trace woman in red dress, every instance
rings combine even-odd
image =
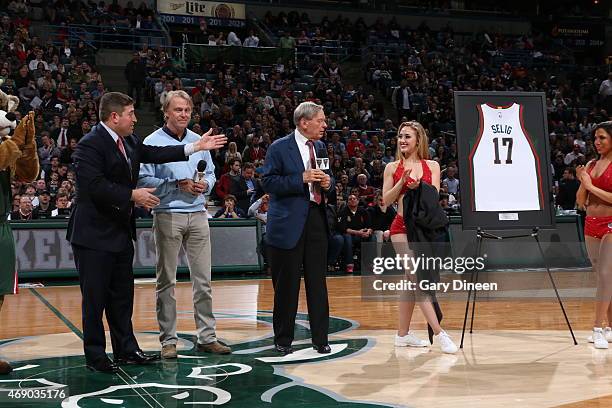
[[[406,254],[410,257],[415,256],[410,248],[403,218],[403,197],[408,190],[417,188],[420,182],[428,183],[440,191],[440,167],[436,161],[428,160],[429,156],[428,138],[425,130],[421,124],[415,121],[403,122],[398,129],[396,156],[397,160],[388,164],[384,170],[383,199],[385,206],[397,202],[398,206],[397,214],[390,227],[391,240],[397,254],[401,256]],[[446,353],[453,353],[457,352],[457,347],[449,336],[441,327],[430,299],[423,293],[418,291],[408,291],[399,301],[399,325],[395,340],[395,346],[402,346],[425,347],[429,345],[428,341],[420,339],[409,330],[415,305],[417,302],[428,323],[435,333],[434,337],[440,346],[442,351]],[[406,275],[412,282],[416,282],[416,277],[414,271],[406,270]]]

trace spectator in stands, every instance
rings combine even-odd
[[[236,197],[237,201],[236,206],[245,214],[247,213],[248,209],[255,198],[257,191],[261,189],[258,182],[254,177],[255,173],[255,167],[253,163],[248,163],[248,162],[243,165],[241,179],[238,183],[234,184],[234,189],[231,193]]]
[[[225,165],[224,167],[224,171],[229,171],[229,167],[230,167],[234,160],[242,161],[242,157],[241,153],[237,151],[237,147],[236,142],[231,142],[228,144],[228,148],[225,153],[225,157],[224,161]]]
[[[125,78],[128,84],[128,95],[135,98],[135,104],[134,106],[136,109],[140,107],[142,88],[144,87],[147,74],[145,65],[141,59],[140,54],[136,52],[133,56],[132,60],[127,63],[124,72]]]
[[[55,146],[55,141],[49,136],[49,132],[43,131],[41,134],[41,147],[38,148],[39,159],[41,167],[44,171],[48,172],[51,166],[51,157],[59,157],[61,153],[61,150]]]
[[[35,187],[35,192],[36,196],[39,196],[42,192],[46,190],[46,183],[44,179],[39,179],[33,184]]]
[[[30,72],[33,72],[41,69],[39,64],[42,64],[42,70],[43,72],[50,69],[49,68],[47,63],[44,59],[44,54],[42,50],[38,50],[35,54],[35,58],[32,59],[28,64],[28,68]]]
[[[562,178],[559,183],[558,192],[556,198],[556,205],[560,206],[564,210],[571,210],[575,209],[576,199],[576,194],[580,186],[580,182],[576,178],[576,169],[573,167],[568,167],[564,170]]]
[[[370,204],[374,201],[375,194],[375,190],[372,186],[368,185],[368,179],[366,175],[362,173],[357,175],[357,179],[358,197],[360,202],[366,206]]]
[[[234,31],[230,31],[227,37],[227,45],[232,46],[242,46],[242,41],[238,37]]]
[[[267,257],[267,254],[265,238],[268,208],[269,208],[269,194],[265,194],[255,201],[251,205],[248,210],[247,216],[250,218],[255,218],[261,222],[262,234],[260,242],[258,244],[258,253],[264,257],[264,261]]]
[[[249,30],[249,35],[245,40],[243,45],[246,47],[258,47],[259,45],[259,39],[255,34],[253,30]]]
[[[285,49],[294,49],[296,45],[295,39],[288,33],[287,32],[283,32],[280,37],[279,42],[280,48]]]
[[[33,79],[28,82],[27,86],[22,87],[17,89],[19,98],[21,103],[28,106],[33,102],[34,98],[39,98],[40,94],[35,81]]]
[[[346,147],[346,149],[350,158],[351,158],[355,157],[358,153],[359,152],[364,153],[366,149],[365,146],[359,139],[357,132],[352,132],[350,136],[350,139]]]
[[[55,130],[51,134],[51,136],[55,142],[56,146],[61,149],[68,147],[70,139],[78,137],[71,128],[70,130],[70,120],[66,117],[61,119],[61,127]]]
[[[413,119],[412,118],[412,106],[410,100],[410,96],[413,93],[406,80],[403,80],[400,84],[400,86],[394,90],[392,97],[392,101],[397,113],[398,122],[401,122],[402,118],[405,117],[409,120]]]
[[[215,187],[215,191],[218,197],[222,200],[224,200],[226,195],[231,194],[231,192],[235,190],[234,184],[240,184],[241,180],[241,167],[242,163],[240,159],[233,158],[230,163],[229,171],[221,176]]]
[[[258,134],[255,134],[247,136],[247,146],[244,150],[242,155],[242,159],[247,162],[253,162],[265,159],[266,150],[260,147],[260,138]]]
[[[344,235],[344,246],[343,251],[344,255],[345,269],[347,273],[353,273],[354,269],[353,252],[354,246],[370,240],[373,232],[370,226],[370,221],[369,216],[365,209],[358,206],[359,202],[359,197],[355,194],[349,194],[347,205],[339,211],[339,229]]]
[[[33,207],[31,199],[28,195],[19,196],[19,202],[18,209],[10,213],[10,220],[15,221],[26,221],[34,219]]]
[[[370,226],[373,231],[373,237],[378,244],[381,244],[385,241],[389,241],[390,237],[389,229],[392,222],[395,217],[396,213],[395,209],[391,206],[386,206],[382,196],[382,192],[378,191],[375,197],[375,201],[373,206],[367,208],[367,210],[370,222]]]
[[[62,150],[60,157],[60,163],[72,165],[73,161],[73,157],[72,156],[75,151],[77,144],[77,139],[73,137],[74,138],[70,138],[69,144],[66,148]]]
[[[599,90],[599,94],[601,98],[603,106],[606,111],[608,115],[612,115],[612,72],[608,72],[608,78],[601,83]]]
[[[55,203],[56,208],[51,211],[51,218],[69,218],[71,209],[70,202],[68,194],[62,192],[57,194],[56,198]]]
[[[579,160],[584,160],[585,156],[581,152],[580,146],[578,144],[574,144],[573,147],[572,151],[565,155],[564,160],[564,164],[567,166],[573,165]]]
[[[459,179],[455,178],[457,169],[453,166],[449,166],[446,171],[446,178],[444,178],[443,182],[447,187],[447,193],[457,196],[459,189]]]
[[[244,218],[244,214],[241,209],[236,206],[236,197],[230,194],[227,194],[224,199],[223,203],[223,207],[218,210],[212,218],[233,218],[235,219],[240,218]]]
[[[253,202],[253,204],[249,207],[248,214],[249,217],[254,218],[260,220],[263,224],[262,231],[265,235],[265,225],[267,221],[267,215],[269,200],[269,195],[264,193],[260,198]]]
[[[44,219],[51,218],[52,212],[55,208],[51,201],[51,197],[49,191],[43,190],[38,197],[39,201],[39,205],[33,210],[33,219]]]
[[[37,206],[39,202],[36,193],[36,187],[32,184],[26,184],[25,187],[25,191],[23,195],[21,196],[23,197],[25,196],[30,198],[30,200],[32,207],[33,208]]]
[[[356,157],[354,160],[354,167],[350,168],[348,173],[349,185],[353,186],[357,185],[357,176],[360,174],[364,174],[369,179],[371,174],[367,171],[365,163],[361,157]]]

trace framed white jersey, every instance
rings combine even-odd
[[[540,171],[540,160],[532,141],[523,124],[523,106],[517,103],[502,106],[485,103],[477,106],[479,114],[479,131],[469,156],[471,203],[473,211],[490,211],[494,212],[513,211],[538,211],[542,209],[543,193]]]
[[[462,224],[464,229],[481,229],[494,230],[515,229],[554,228],[555,217],[552,192],[547,115],[544,92],[504,92],[458,91],[454,93],[459,177],[462,186],[460,197]]]

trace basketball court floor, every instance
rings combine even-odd
[[[280,358],[273,350],[271,319],[273,292],[271,280],[223,280],[212,283],[218,338],[232,346],[234,354],[223,356],[196,353],[193,349],[195,339],[190,283],[180,283],[176,291],[180,330],[179,358],[146,366],[125,366],[115,375],[92,373],[85,368],[81,341],[80,294],[78,286],[51,287],[21,290],[20,295],[7,297],[0,316],[0,356],[13,361],[16,371],[0,378],[0,407],[179,407],[188,406],[263,407],[564,407],[612,407],[612,350],[596,350],[586,340],[592,324],[593,302],[585,299],[566,299],[564,303],[579,344],[574,346],[556,299],[495,300],[478,302],[473,335],[467,332],[464,348],[455,355],[442,354],[436,344],[430,348],[395,348],[393,342],[397,317],[397,302],[375,302],[362,300],[360,276],[328,278],[331,311],[330,338],[332,354],[323,356],[312,352],[310,345],[305,297],[302,287],[294,354]],[[139,281],[136,286],[133,322],[141,347],[148,351],[159,351],[153,282]],[[444,314],[443,326],[459,344],[466,299],[441,301]],[[65,394],[27,395],[9,394],[8,390],[25,389],[63,390]],[[556,276],[561,280],[586,280],[592,284],[591,272],[572,272]],[[417,310],[412,329],[427,338],[425,321]]]

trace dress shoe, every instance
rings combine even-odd
[[[323,344],[325,345],[313,345],[313,349],[317,351],[318,353],[323,354],[327,354],[331,353],[331,349],[329,345],[327,344]]]
[[[8,374],[13,370],[9,362],[4,360],[0,360],[0,374]]]
[[[141,350],[136,350],[136,351],[120,357],[115,358],[115,363],[118,365],[128,364],[129,365],[134,365],[147,364],[161,359],[159,354],[146,354]]]
[[[226,354],[231,354],[231,348],[217,341],[215,341],[207,344],[203,344],[197,343],[197,351],[223,355]]]
[[[294,349],[290,346],[284,346],[276,344],[275,347],[276,351],[280,353],[284,356],[290,354],[294,352]]]
[[[104,357],[99,359],[94,362],[86,364],[86,367],[90,370],[94,372],[109,373],[114,373],[118,372],[119,367],[108,358]]]

